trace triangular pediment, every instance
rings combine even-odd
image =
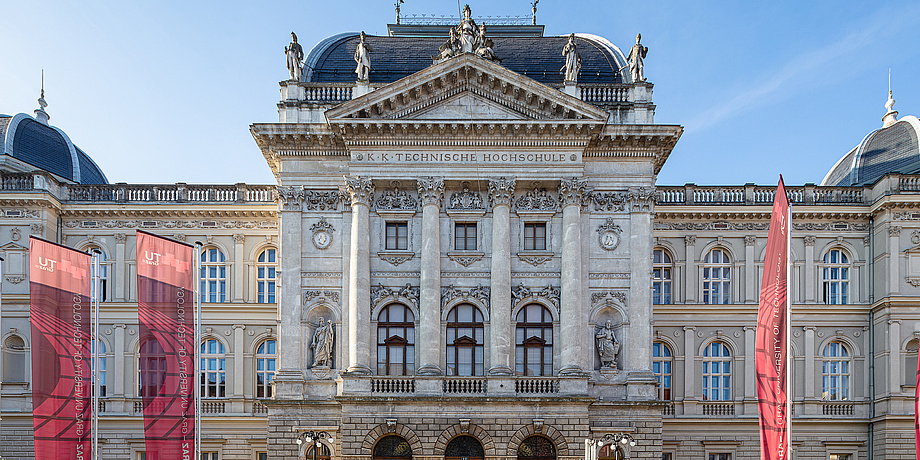
[[[492,120],[499,121],[560,121],[604,124],[609,116],[604,110],[489,61],[472,54],[465,54],[434,65],[428,68],[348,101],[326,112],[326,117],[330,124],[372,121],[378,123],[384,120],[434,120],[458,123]]]

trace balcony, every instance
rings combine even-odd
[[[398,397],[434,396],[439,397],[479,397],[510,396],[533,397],[587,396],[588,377],[530,377],[508,376],[466,377],[424,376],[346,376],[339,395]]]

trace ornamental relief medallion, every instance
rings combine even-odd
[[[312,239],[312,243],[317,249],[324,250],[330,247],[332,243],[334,229],[331,224],[326,221],[325,217],[321,217],[320,221],[312,225],[309,229],[313,232]]]
[[[622,233],[622,229],[614,222],[613,218],[607,218],[605,223],[599,226],[596,231],[598,232],[600,246],[604,249],[610,251],[614,250],[618,245],[620,241],[620,234]]]

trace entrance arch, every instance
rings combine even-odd
[[[524,439],[518,446],[517,455],[517,460],[556,460],[557,456],[556,447],[552,440],[543,436],[538,435],[534,435]]]
[[[454,438],[447,444],[444,453],[445,460],[483,460],[485,456],[484,448],[477,438],[469,435],[462,435]]]
[[[373,449],[373,460],[406,460],[413,458],[413,451],[408,441],[400,435],[387,435],[378,440]]]

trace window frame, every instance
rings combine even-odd
[[[822,347],[821,356],[822,371],[821,394],[821,399],[828,402],[851,401],[853,358],[850,345],[840,340],[831,340]],[[836,353],[829,356],[829,352]],[[834,380],[837,384],[831,384]]]
[[[673,379],[673,352],[667,343],[659,341],[654,341],[652,353],[652,369],[658,383],[657,388],[658,399],[662,401],[670,401],[673,397],[672,391]],[[666,354],[662,354],[662,350],[666,351]]]
[[[446,322],[445,347],[446,352],[445,359],[445,373],[449,376],[484,376],[484,362],[485,323],[483,314],[478,307],[470,303],[461,303],[452,307],[448,313]],[[462,321],[460,317],[461,309],[468,308],[472,310],[472,321]],[[462,364],[461,359],[463,350],[468,350],[471,362]],[[468,364],[471,373],[460,373],[460,367]],[[463,333],[470,332],[472,336]]]
[[[202,339],[199,349],[199,370],[201,377],[199,388],[201,399],[223,399],[227,398],[227,389],[228,389],[226,360],[227,362],[227,353],[226,348],[222,341],[213,337],[206,337]],[[218,344],[215,352],[207,351],[212,342]],[[214,382],[210,382],[209,378],[212,373],[215,378]],[[212,368],[210,361],[214,361],[216,368]],[[213,387],[214,395],[208,395]]]
[[[725,341],[715,340],[706,345],[703,351],[702,362],[702,396],[704,401],[731,402],[733,395],[733,356],[732,349]],[[712,354],[717,345],[722,350],[722,354],[717,356]],[[718,385],[714,386],[709,383],[713,378],[717,378]],[[719,372],[714,372],[714,363],[718,364]],[[714,391],[717,391],[718,398],[712,397]],[[725,367],[728,367],[728,372],[724,371]]]
[[[153,375],[160,375],[165,378],[167,370],[167,358],[166,353],[162,349],[157,353],[149,354],[147,358],[142,362],[144,346],[150,343],[155,343],[159,348],[159,342],[152,338],[141,340],[138,346],[135,360],[136,364],[137,388],[137,394],[139,398],[152,397],[156,395],[145,396],[143,389],[143,385],[144,381],[142,377],[142,370],[147,368],[145,363],[157,362],[162,369]],[[155,388],[156,388],[164,382],[160,382]]]
[[[526,220],[522,222],[521,245],[522,252],[543,252],[548,251],[550,246],[549,241],[549,226],[547,221],[543,220]],[[542,236],[537,236],[537,228],[542,229]],[[528,229],[533,229],[533,235],[528,236]],[[542,240],[542,247],[538,247],[537,242]],[[529,241],[531,247],[527,246]]]
[[[277,350],[277,339],[270,337],[262,340],[256,348],[256,353],[254,354],[255,364],[254,369],[255,373],[254,388],[253,394],[256,399],[269,399],[273,397],[273,389],[272,384],[273,378],[277,370],[277,361],[278,357]],[[267,348],[269,342],[273,342],[274,353],[263,351],[263,347]],[[271,369],[264,369],[259,367],[268,367],[269,362]],[[262,366],[264,362],[267,366]]]
[[[388,375],[405,376],[414,375],[416,362],[415,356],[416,350],[416,317],[415,312],[405,304],[395,302],[382,307],[377,315],[376,327],[377,341],[377,375]],[[391,320],[391,309],[397,306],[403,308],[403,315],[400,321]],[[402,349],[402,363],[391,362],[391,350]],[[401,373],[393,373],[393,366],[401,366]],[[381,337],[381,331],[385,328],[387,332],[385,337]],[[401,330],[403,335],[393,333]],[[390,333],[391,329],[396,330]]]
[[[479,250],[479,245],[478,241],[479,233],[479,229],[478,222],[464,221],[455,221],[453,231],[453,247],[455,251],[461,251],[474,252]],[[472,235],[468,232],[472,228]],[[461,229],[463,229],[462,236],[461,233]],[[472,243],[472,247],[470,247],[470,243]],[[461,241],[463,242],[461,247]]]
[[[658,247],[653,250],[652,292],[652,301],[653,305],[668,305],[673,303],[673,276],[674,270],[673,257],[671,257],[670,252],[665,249]]]
[[[700,265],[700,278],[701,300],[703,304],[714,305],[726,305],[732,303],[732,275],[734,271],[733,258],[730,252],[724,247],[718,246],[710,249],[704,257],[703,261]],[[720,261],[714,262],[712,260],[717,253],[719,256]],[[716,277],[712,276],[717,273]]]
[[[383,247],[385,251],[409,251],[410,244],[409,225],[409,220],[388,220],[384,222],[384,242]],[[391,247],[391,236],[390,231],[392,227],[394,230],[393,241],[394,245]],[[404,230],[404,235],[400,236],[400,230]],[[402,242],[404,246],[400,247],[400,242]],[[405,238],[401,241],[399,238]]]
[[[256,289],[256,303],[263,304],[269,304],[276,303],[277,297],[277,283],[278,259],[277,255],[278,251],[276,247],[266,247],[261,250],[256,258],[255,267]],[[272,260],[262,260],[267,258]],[[266,271],[269,276],[266,276]]]
[[[853,267],[852,260],[847,251],[839,247],[834,247],[827,251],[822,259],[821,268],[822,301],[826,305],[845,305],[850,304],[850,284]]]
[[[200,260],[199,286],[200,298],[200,303],[225,303],[227,298],[227,292],[228,264],[227,259],[222,250],[216,246],[211,245],[203,247],[199,256]],[[214,276],[210,276],[211,270],[214,270]],[[213,255],[217,260],[211,260]]]
[[[515,316],[515,376],[552,376],[554,372],[554,337],[555,333],[554,326],[555,319],[549,309],[543,304],[532,302],[522,306]],[[531,369],[529,358],[533,349],[538,349],[539,357],[539,374],[528,373]],[[532,321],[528,312],[530,307],[538,307],[542,309],[540,321]],[[528,330],[540,330],[540,335],[528,335]],[[547,331],[549,336],[547,341]]]
[[[106,252],[100,244],[92,243],[84,247],[84,252],[93,254],[98,252],[100,254],[99,261],[100,274],[99,277],[99,291],[101,295],[99,299],[100,303],[112,301],[111,291],[111,285],[109,277],[110,268],[113,268],[112,263],[108,258]],[[91,299],[95,293],[96,287],[95,283],[91,283]]]

